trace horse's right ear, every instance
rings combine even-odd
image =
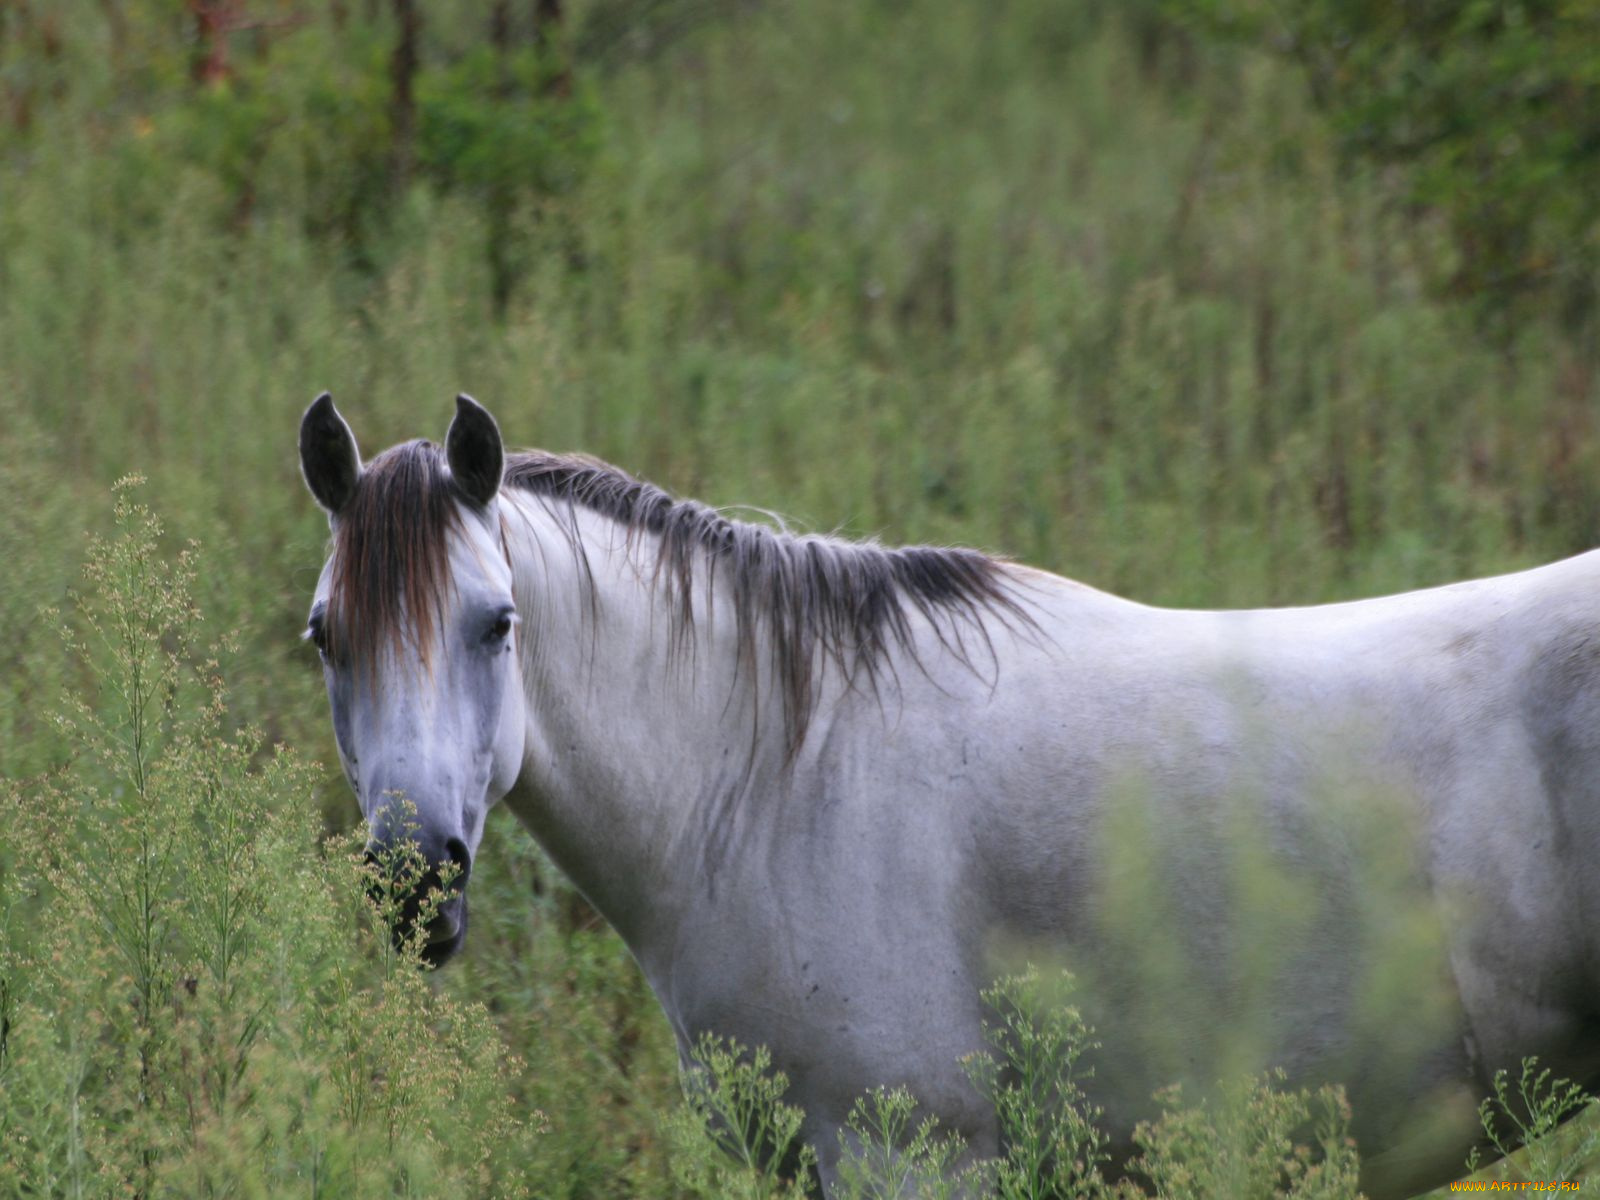
[[[353,433],[336,409],[330,394],[324,391],[306,410],[300,426],[299,443],[302,474],[309,489],[321,507],[332,516],[337,516],[353,496],[361,471],[361,462]]]

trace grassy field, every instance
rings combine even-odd
[[[523,833],[497,819],[474,881],[474,932],[463,962],[422,987],[399,980],[376,938],[355,945],[355,899],[324,920],[309,912],[339,874],[302,880],[304,908],[260,909],[251,947],[318,947],[299,985],[335,1015],[298,1025],[287,993],[222,1073],[277,1063],[262,1126],[227,1125],[234,1101],[151,1095],[149,1062],[183,1060],[185,1016],[157,1046],[151,1016],[107,1015],[107,996],[169,1002],[213,943],[173,918],[170,971],[138,983],[126,941],[72,858],[138,846],[170,801],[127,788],[116,637],[101,645],[76,614],[133,585],[83,579],[92,533],[112,530],[112,483],[133,472],[148,480],[131,494],[160,518],[152,563],[196,540],[189,591],[205,618],[159,613],[139,644],[179,681],[149,697],[160,754],[198,754],[276,825],[261,862],[288,862],[357,814],[336,765],[315,656],[298,639],[327,531],[298,477],[294,430],[304,404],[327,387],[373,451],[412,435],[441,438],[457,390],[489,404],[511,443],[598,454],[683,495],[774,510],[804,527],[993,550],[1152,603],[1212,606],[1307,603],[1400,590],[1533,564],[1600,541],[1600,458],[1594,334],[1548,316],[1490,338],[1469,309],[1436,297],[1456,251],[1384,174],[1341,163],[1296,74],[1259,54],[1179,38],[1139,5],[817,3],[733,8],[672,39],[617,51],[588,79],[599,116],[596,158],[579,185],[510,214],[527,270],[499,306],[483,248],[491,219],[473,196],[415,187],[364,247],[306,225],[303,168],[277,163],[254,209],[242,215],[213,175],[164,150],[168,116],[97,92],[38,111],[28,137],[0,143],[0,564],[0,742],[10,823],[0,845],[0,1003],[17,1033],[0,1066],[16,1074],[23,1046],[55,1046],[58,1073],[6,1110],[13,1152],[0,1186],[21,1192],[34,1163],[58,1194],[227,1194],[226,1168],[293,1115],[323,1052],[349,1065],[360,1020],[333,1001],[377,987],[396,1038],[457,1029],[481,1114],[518,1126],[465,1167],[408,1167],[408,1195],[448,1187],[575,1197],[689,1195],[667,1116],[679,1103],[666,1024],[616,938],[590,925]],[[88,1122],[159,1112],[191,1115],[126,1162]],[[378,1193],[382,1137],[330,1149],[330,1175]],[[425,1079],[412,1094],[431,1137],[452,1130],[445,1085]],[[99,9],[83,4],[68,65],[93,77]],[[142,854],[151,874],[127,887],[163,896],[177,865]],[[203,796],[176,782],[170,803],[211,830]],[[248,1003],[219,1000],[206,1029],[240,1029]],[[227,714],[203,719],[214,675],[226,686]],[[216,671],[189,671],[226,634]],[[259,953],[241,997],[272,975]],[[82,946],[82,972],[50,957]]]

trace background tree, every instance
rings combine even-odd
[[[1313,98],[1328,115],[1348,154],[1403,168],[1401,190],[1420,212],[1440,214],[1453,236],[1456,253],[1441,265],[1437,284],[1449,293],[1473,297],[1500,319],[1542,294],[1554,294],[1571,322],[1580,323],[1593,313],[1600,256],[1600,4],[1592,0],[1420,0],[1399,4],[1367,0],[1303,0],[1283,5],[1254,0],[1173,0],[1170,10],[1212,33],[1240,37],[1288,56],[1303,67]]]

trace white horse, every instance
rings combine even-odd
[[[421,850],[468,877],[487,811],[502,798],[631,948],[685,1050],[706,1030],[772,1049],[831,1188],[849,1106],[869,1086],[903,1084],[983,1156],[998,1150],[994,1113],[974,1091],[959,1060],[983,1046],[981,990],[1012,955],[1056,954],[1080,975],[1104,1049],[1091,1090],[1122,1157],[1155,1087],[1177,1076],[1209,1083],[1223,1064],[1221,1029],[1243,1026],[1294,1082],[1345,1081],[1372,1197],[1401,1196],[1459,1175],[1489,1076],[1529,1055],[1587,1085],[1600,1060],[1600,553],[1497,579],[1330,607],[1228,613],[1158,610],[968,550],[881,547],[739,523],[588,458],[505,452],[490,414],[462,396],[443,450],[418,440],[362,464],[351,431],[325,394],[303,416],[301,468],[334,533],[308,625],[323,657],[340,757],[366,816],[378,830],[396,794],[415,804]],[[465,897],[447,902],[427,930],[430,959],[442,963],[466,937]],[[1151,972],[1136,969],[1153,944],[1171,951]],[[1251,919],[1247,892],[1263,879],[1271,888]]]

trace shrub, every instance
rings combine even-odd
[[[842,1149],[839,1184],[841,1200],[890,1200],[907,1195],[926,1200],[946,1200],[966,1194],[965,1186],[981,1187],[988,1182],[990,1164],[978,1164],[961,1171],[956,1168],[965,1147],[959,1135],[940,1132],[936,1118],[925,1116],[918,1120],[916,1099],[906,1088],[874,1088],[856,1101],[848,1118],[849,1136],[841,1132]]]
[[[670,1121],[667,1130],[675,1148],[674,1173],[678,1183],[692,1195],[710,1200],[764,1200],[803,1195],[814,1178],[815,1153],[799,1141],[803,1111],[781,1100],[789,1082],[782,1072],[773,1071],[769,1052],[764,1046],[749,1050],[735,1042],[707,1034],[696,1043],[685,1082],[685,1104]]]
[[[1506,1069],[1497,1070],[1492,1081],[1492,1094],[1480,1103],[1478,1113],[1489,1145],[1507,1159],[1521,1146],[1527,1149],[1519,1164],[1521,1177],[1529,1181],[1570,1181],[1580,1179],[1600,1155],[1600,1128],[1592,1121],[1575,1121],[1564,1131],[1562,1125],[1597,1104],[1596,1098],[1571,1081],[1552,1077],[1550,1069],[1540,1070],[1534,1057],[1523,1060],[1514,1092]],[[1475,1147],[1466,1164],[1469,1172],[1476,1172],[1482,1164],[1480,1150]]]
[[[1146,1194],[1129,1179],[1106,1180],[1107,1137],[1095,1124],[1100,1115],[1080,1086],[1092,1074],[1082,1060],[1096,1047],[1091,1030],[1068,999],[1071,976],[1048,977],[1031,967],[1001,979],[982,993],[995,1018],[984,1027],[991,1048],[965,1063],[976,1086],[994,1104],[1005,1149],[1002,1158],[959,1165],[966,1147],[958,1136],[940,1131],[935,1119],[917,1116],[917,1101],[907,1089],[875,1089],[856,1102],[842,1138],[838,1193],[842,1200],[879,1200],[906,1195],[928,1200],[979,1194],[1010,1200],[1133,1200]],[[1160,1092],[1161,1119],[1139,1125],[1134,1138],[1142,1153],[1131,1165],[1163,1197],[1195,1200],[1357,1200],[1359,1158],[1348,1132],[1350,1112],[1341,1089],[1283,1090],[1281,1073],[1219,1085],[1212,1096],[1186,1106],[1178,1086]],[[694,1052],[695,1076],[684,1111],[673,1121],[681,1181],[697,1196],[771,1197],[791,1194],[774,1167],[794,1146],[804,1114],[782,1100],[788,1079],[770,1071],[770,1056],[709,1036]]]
[[[1079,1012],[1065,1000],[1071,986],[1070,975],[1047,980],[1032,966],[1019,975],[1004,977],[981,994],[996,1019],[985,1023],[985,1033],[994,1051],[970,1057],[964,1064],[976,1087],[995,1107],[1005,1153],[996,1166],[995,1193],[1004,1200],[1032,1200],[1093,1196],[1105,1190],[1099,1168],[1107,1161],[1106,1136],[1095,1124],[1102,1112],[1083,1093],[1080,1081],[1094,1074],[1082,1061],[1085,1054],[1099,1046]]]
[[[1262,41],[1302,63],[1318,105],[1328,114],[1348,151],[1379,163],[1404,165],[1410,200],[1444,214],[1458,248],[1450,286],[1502,306],[1534,291],[1555,290],[1575,313],[1587,313],[1594,304],[1594,274],[1600,254],[1600,13],[1592,4],[1545,0],[1510,4],[1427,2],[1402,4],[1322,0],[1274,6],[1255,0],[1176,0],[1172,7],[1211,31]]]
[[[1180,1087],[1170,1087],[1157,1095],[1164,1113],[1157,1122],[1140,1124],[1134,1137],[1142,1152],[1132,1165],[1153,1183],[1156,1197],[1186,1200],[1351,1200],[1358,1196],[1359,1162],[1354,1141],[1347,1135],[1351,1113],[1341,1088],[1329,1086],[1316,1090],[1282,1090],[1282,1072],[1269,1072],[1261,1077],[1222,1084],[1214,1097],[1185,1108]]]
[[[159,523],[119,485],[116,537],[92,541],[71,640],[86,686],[63,702],[58,720],[77,753],[68,766],[47,778],[5,785],[3,819],[13,854],[0,881],[0,1187],[4,1194],[271,1195],[310,1187],[311,1195],[523,1194],[536,1128],[513,1113],[506,1093],[517,1068],[483,1009],[435,991],[419,967],[414,943],[395,952],[351,843],[320,846],[309,796],[312,772],[291,753],[267,750],[254,730],[230,728],[217,658],[197,654],[201,617],[190,597],[200,551],[162,557]]]

